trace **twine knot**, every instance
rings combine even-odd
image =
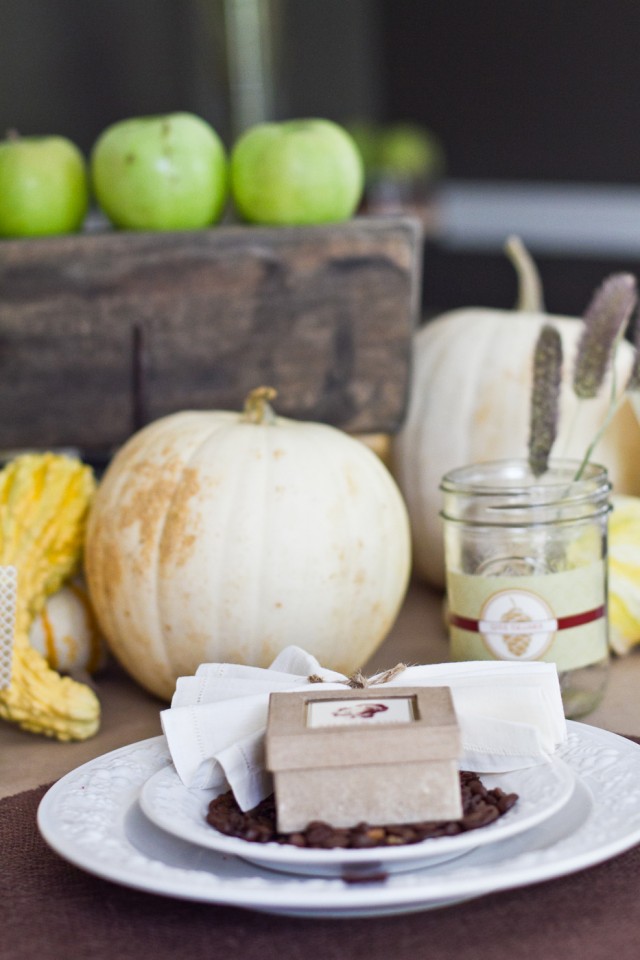
[[[388,683],[406,669],[406,664],[402,663],[398,663],[393,667],[379,674],[368,677],[358,670],[348,678],[344,680],[335,681],[343,684],[353,689],[365,689],[371,686]],[[323,678],[316,674],[312,674],[307,677],[308,683],[321,683],[325,682]]]

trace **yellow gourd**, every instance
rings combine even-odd
[[[98,699],[89,687],[57,673],[29,643],[29,633],[32,621],[42,610],[48,597],[76,572],[81,559],[86,518],[95,483],[91,470],[77,460],[64,456],[47,453],[23,455],[10,462],[0,473],[0,564],[14,566],[17,571],[17,589],[14,638],[10,685],[0,691],[0,716],[26,730],[63,740],[82,740],[94,734],[99,727],[100,709]]]

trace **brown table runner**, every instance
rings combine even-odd
[[[359,958],[370,960],[535,960],[637,960],[640,955],[640,846],[582,873],[517,890],[498,893],[441,910],[370,919],[309,919],[285,918],[237,909],[175,900],[130,890],[89,875],[56,856],[40,838],[35,821],[37,806],[47,787],[43,787],[0,800],[0,955],[7,960],[144,960],[147,956],[157,960],[271,960]]]

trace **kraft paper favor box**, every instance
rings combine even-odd
[[[271,693],[266,739],[266,766],[274,775],[278,828],[282,833],[303,830],[311,821],[320,820],[337,827],[351,827],[360,823],[389,824],[458,819],[462,816],[458,763],[460,737],[450,690],[446,687],[394,688],[381,689],[373,687],[361,690]]]

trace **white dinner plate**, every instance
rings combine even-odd
[[[273,842],[262,844],[224,835],[205,822],[209,803],[218,795],[216,790],[190,790],[184,786],[173,765],[163,767],[144,784],[140,794],[140,805],[147,817],[158,827],[186,841],[244,859],[262,867],[296,874],[322,876],[343,876],[358,873],[415,869],[457,857],[474,848],[506,839],[531,828],[556,812],[568,800],[574,789],[575,773],[563,760],[554,758],[552,762],[508,773],[482,775],[482,782],[489,788],[500,787],[507,793],[518,793],[519,799],[514,807],[491,825],[454,836],[433,838],[409,845],[352,850],[330,849],[302,849]]]
[[[43,837],[61,857],[92,874],[140,890],[195,901],[230,905],[277,914],[317,917],[375,916],[432,909],[499,890],[514,888],[570,874],[613,857],[640,842],[640,747],[620,736],[570,720],[568,743],[558,752],[576,776],[572,797],[552,816],[522,834],[476,849],[456,859],[420,869],[391,873],[384,882],[348,884],[339,878],[304,877],[265,870],[246,861],[186,842],[154,826],[140,810],[138,798],[145,781],[171,762],[164,737],[141,741],[92,760],[63,777],[44,796],[38,811],[38,824]]]

